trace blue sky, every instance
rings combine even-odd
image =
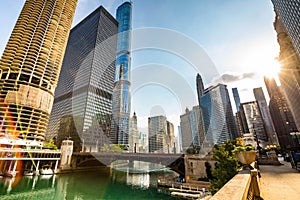
[[[263,86],[263,75],[272,71],[276,64],[274,60],[279,51],[275,32],[273,28],[274,14],[273,7],[270,0],[151,0],[133,0],[133,29],[141,29],[150,27],[167,29],[175,38],[179,35],[185,39],[173,42],[185,47],[186,54],[194,54],[193,49],[186,48],[184,41],[194,42],[207,53],[199,56],[199,60],[210,60],[214,65],[214,73],[203,77],[206,86],[211,82],[221,80],[216,77],[221,75],[231,94],[231,87],[238,87],[242,102],[253,100],[252,88]],[[169,70],[175,73],[161,74],[155,74],[161,78],[155,82],[148,82],[143,85],[135,85],[132,100],[132,110],[136,111],[141,120],[139,125],[145,127],[148,116],[162,110],[175,125],[179,125],[179,116],[186,106],[190,108],[196,104],[195,87],[195,79],[196,73],[207,74],[212,67],[204,64],[195,68],[183,56],[174,54],[171,46],[171,51],[163,51],[159,48],[149,49],[133,50],[132,59],[133,80],[139,79],[149,68],[158,66],[162,69]],[[2,52],[25,0],[1,0],[0,5],[0,54]],[[102,4],[114,17],[116,8],[124,1],[120,0],[79,0],[75,14],[73,25],[75,25],[86,16]],[[193,94],[187,93],[187,101],[182,102],[180,95],[181,91],[193,91]],[[170,84],[171,81],[178,82],[179,86]],[[165,83],[165,79],[169,80],[169,85]],[[173,89],[178,86],[179,90]]]

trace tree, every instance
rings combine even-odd
[[[50,139],[49,142],[44,144],[43,147],[43,148],[48,149],[52,149],[56,150],[59,148],[54,144],[54,140],[52,139]]]
[[[213,194],[215,193],[232,178],[236,175],[241,166],[233,152],[232,152],[237,144],[237,140],[230,140],[232,141],[228,141],[223,145],[215,145],[213,152],[213,159],[217,162],[215,168],[212,172],[213,177],[210,181],[211,183],[210,190]]]

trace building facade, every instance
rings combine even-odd
[[[239,112],[240,110],[240,106],[241,102],[240,101],[240,97],[238,91],[238,89],[236,88],[232,88],[232,91],[236,107],[236,111]]]
[[[268,143],[268,136],[266,132],[265,124],[263,120],[262,114],[260,110],[259,105],[257,101],[253,101],[249,102],[241,103],[240,110],[243,127],[244,128],[243,132],[247,134],[249,133],[255,136],[258,141],[259,142],[261,147],[265,147]]]
[[[201,105],[203,114],[204,124],[206,136],[206,141],[215,144],[221,144],[228,140],[238,137],[234,118],[230,100],[228,91],[227,86],[222,84],[218,84],[218,85],[210,87],[205,90],[203,95],[201,98]]]
[[[300,31],[300,12],[299,14],[300,1],[298,0],[287,0],[289,1],[283,0],[272,0],[272,2],[274,6],[275,11],[279,17],[281,21],[282,21],[287,33],[289,36],[293,45],[296,50],[299,58],[300,56],[300,37],[299,39]]]
[[[244,133],[244,129],[242,124],[240,108],[241,103],[240,101],[240,97],[238,91],[238,89],[236,88],[232,88],[232,91],[236,107],[236,112],[235,117],[236,125],[239,137],[240,135],[241,137]]]
[[[194,106],[190,111],[187,107],[184,114],[180,116],[180,127],[181,131],[180,131],[182,138],[182,147],[184,151],[185,151],[190,148],[200,148],[205,138],[204,125],[203,119],[202,110],[200,106]]]
[[[269,144],[278,145],[278,141],[277,137],[273,123],[270,113],[268,105],[263,91],[261,87],[257,88],[254,88],[253,91],[254,95],[259,107],[262,119],[264,123],[266,132],[267,133],[268,141]]]
[[[118,22],[101,6],[100,6],[72,29],[70,35],[57,88],[55,92],[55,98],[48,128],[49,138],[56,137],[58,146],[65,137],[71,137],[74,141],[74,151],[97,151],[104,144],[109,143],[110,125],[112,110],[112,95],[114,79],[114,70],[117,40],[113,36],[117,34]]]
[[[129,140],[129,151],[132,152],[139,152],[140,143],[139,142],[139,133],[137,123],[137,117],[135,111],[134,113],[130,120],[129,135],[128,142]]]
[[[54,91],[56,87],[67,42],[77,2],[77,0],[72,1],[54,0],[42,0],[38,1],[32,0],[27,0],[24,5],[0,60],[1,77],[0,78],[0,105],[1,127],[1,134],[10,137],[20,138],[26,140],[35,140],[41,142],[45,140],[45,134],[54,98]]]
[[[111,127],[111,134],[110,139],[113,144],[128,144],[129,124],[131,104],[131,93],[130,89],[131,85],[130,79],[131,61],[131,33],[132,5],[130,2],[126,2],[117,8],[117,20],[119,24],[118,33],[117,55],[116,59],[115,72],[114,86],[113,93],[113,105],[112,109],[113,115]]]
[[[155,116],[153,117],[149,117],[148,120],[148,132],[149,148],[149,152],[156,153],[166,153],[168,152],[168,148],[167,125],[167,118],[164,116]]]
[[[203,95],[204,91],[204,86],[202,78],[200,74],[198,73],[196,77],[196,84],[198,99],[198,103],[200,106],[201,96]]]
[[[280,87],[278,87],[274,79],[272,78],[266,78],[265,76],[265,84],[268,91],[268,93],[270,97],[269,108],[277,136],[281,148],[286,149],[290,149],[299,148],[299,143],[297,139],[292,138],[291,132],[297,132],[297,127],[291,112],[289,108],[286,100],[284,96]]]
[[[288,104],[290,108],[297,126],[299,130],[300,128],[300,70],[299,42],[299,25],[300,27],[299,18],[299,11],[298,12],[298,18],[291,19],[291,16],[295,16],[295,5],[292,5],[296,2],[293,0],[289,1],[273,1],[275,8],[276,17],[275,18],[274,27],[277,33],[277,39],[280,46],[280,52],[278,58],[281,64],[281,69],[279,75],[280,80],[282,89]],[[285,9],[288,4],[292,4],[289,7],[289,13]],[[298,29],[298,34],[295,38],[295,30]],[[291,31],[286,31],[289,29]],[[299,10],[298,6],[297,9]],[[299,1],[298,2],[299,7]]]

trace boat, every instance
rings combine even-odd
[[[42,175],[53,175],[53,171],[50,166],[51,165],[45,165],[43,166],[42,167],[39,171],[41,176]]]

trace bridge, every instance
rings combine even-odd
[[[124,153],[102,152],[91,152],[93,153],[87,152],[73,152],[72,156],[71,167],[74,168],[97,166],[103,165],[110,166],[112,162],[119,160],[127,160],[130,162],[136,161],[140,161],[160,164],[170,168],[172,170],[183,176],[185,175],[184,154],[165,154],[143,153]]]

